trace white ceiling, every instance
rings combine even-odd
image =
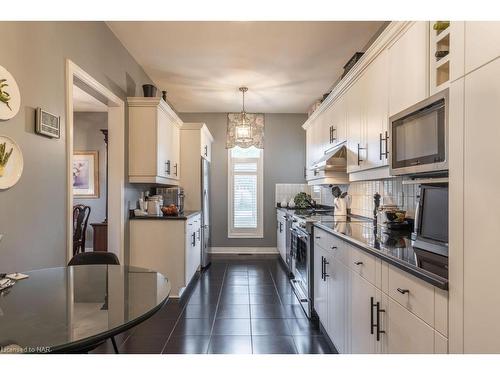
[[[73,112],[107,112],[107,105],[106,105],[79,87],[73,84]]]
[[[111,29],[160,89],[167,89],[169,101],[178,112],[232,112],[241,110],[241,95],[237,87],[248,86],[249,90],[246,96],[247,112],[280,113],[305,113],[312,102],[327,92],[342,73],[344,65],[355,52],[361,50],[384,22],[355,22],[333,21],[329,22],[106,22]],[[143,82],[135,82],[140,86]]]

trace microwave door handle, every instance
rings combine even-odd
[[[419,225],[420,207],[421,202],[420,200],[422,199],[421,196],[415,210],[414,228],[414,232],[417,236],[418,235]]]

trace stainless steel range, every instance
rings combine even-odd
[[[290,250],[291,266],[290,270],[292,275],[291,282],[294,292],[306,314],[310,319],[312,314],[313,300],[313,292],[314,288],[313,283],[313,243],[313,222],[320,220],[324,220],[330,217],[333,221],[333,211],[329,209],[312,210],[297,210],[293,216],[291,222]]]

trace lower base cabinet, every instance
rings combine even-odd
[[[346,242],[324,231],[319,230],[315,232],[314,255],[314,308],[327,334],[339,353],[369,354],[380,353],[394,354],[399,353],[417,354],[424,353],[448,354],[448,339],[437,331],[444,331],[441,323],[444,317],[437,318],[443,310],[428,306],[424,309],[419,299],[410,299],[412,311],[405,305],[391,297],[382,280],[392,279],[391,284],[406,285],[410,276],[403,275],[398,279],[394,277],[396,273],[377,258],[374,272],[362,272],[353,264],[360,264],[358,251]],[[440,299],[444,291],[436,291],[427,283],[425,288],[430,288],[433,294],[432,301]],[[410,288],[410,293],[416,293],[417,298],[422,295],[422,290],[415,285]],[[427,318],[429,308],[434,319],[428,324],[423,318]],[[445,298],[442,303],[448,303]]]
[[[381,350],[382,353],[409,354],[430,354],[435,353],[434,346],[434,329],[428,325],[422,320],[407,310],[397,302],[384,294],[384,301],[382,304],[386,312],[385,315],[383,325],[385,332],[383,335]]]
[[[171,285],[171,292],[170,297],[177,298],[181,296],[186,287],[197,271],[201,262],[201,214],[189,216],[188,220],[142,219],[130,220],[130,265],[150,269],[161,273],[167,277]]]

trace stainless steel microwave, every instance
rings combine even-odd
[[[431,173],[448,170],[448,89],[446,89],[389,118],[390,166],[391,175],[408,175],[422,173]]]

